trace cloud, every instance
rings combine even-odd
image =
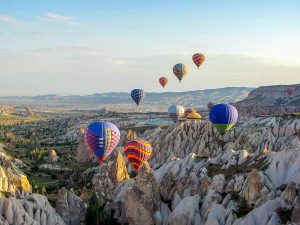
[[[19,20],[18,20],[13,17],[8,15],[0,14],[0,23],[1,23],[14,28],[20,28],[24,27],[29,23]]]
[[[48,21],[53,22],[65,24],[70,25],[79,25],[82,24],[78,22],[75,18],[71,16],[67,16],[61,15],[55,13],[49,12],[45,13],[42,17],[44,19]]]

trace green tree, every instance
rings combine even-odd
[[[99,208],[98,199],[95,193],[93,193],[90,198],[89,205],[87,209],[86,218],[86,225],[99,225]]]
[[[40,190],[40,192],[42,195],[46,195],[47,192],[45,186],[42,186]]]

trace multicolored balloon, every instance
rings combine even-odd
[[[205,59],[205,58],[204,54],[200,53],[197,53],[193,55],[192,59],[195,64],[197,66],[198,70],[199,68],[203,63]]]
[[[287,92],[290,97],[294,92],[294,88],[291,88],[291,87],[287,89]]]
[[[113,124],[109,122],[103,122],[97,121],[88,125],[85,136],[87,145],[90,150],[94,153],[97,158],[99,163],[100,163],[106,159],[116,147],[118,145],[120,138],[120,132],[118,128]]]
[[[170,105],[168,109],[168,114],[171,119],[175,122],[177,121],[184,116],[184,111],[185,113],[184,107],[181,107],[183,106],[172,104],[174,105]]]
[[[168,78],[166,77],[162,77],[159,79],[159,83],[160,83],[164,89],[165,86],[165,84],[166,86],[168,82]]]
[[[173,71],[174,74],[179,80],[180,83],[181,81],[188,73],[188,69],[186,65],[181,63],[179,63],[175,65],[174,64]]]
[[[134,101],[137,105],[138,106],[140,102],[144,97],[145,95],[143,90],[141,89],[133,89],[131,92],[131,96]]]
[[[152,148],[149,142],[146,141],[141,139],[134,139],[127,142],[124,147],[124,152],[126,157],[131,164],[134,168],[135,170],[139,170],[142,166],[143,163],[149,159],[152,153]]]
[[[185,110],[184,116],[185,118],[191,113],[196,113],[197,111],[196,110],[192,108],[189,108]]]
[[[209,102],[207,105],[208,109],[210,110],[214,105],[214,103],[213,102]]]
[[[238,119],[238,113],[237,109],[233,106],[229,104],[217,104],[212,107],[210,111],[209,116],[211,122],[215,127],[221,134],[224,134],[233,127],[236,123]]]
[[[196,112],[193,112],[188,114],[187,119],[198,120],[196,119],[201,119],[201,115],[200,114]]]

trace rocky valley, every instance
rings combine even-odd
[[[73,109],[42,111],[31,106],[32,110],[11,107],[2,107],[0,134],[1,145],[0,156],[0,224],[7,225],[36,224],[51,225],[60,224],[73,225],[96,224],[163,225],[259,225],[300,224],[300,142],[299,85],[294,85],[294,94],[290,97],[285,96],[285,88],[264,87],[254,90],[243,100],[235,103],[241,115],[236,126],[224,135],[220,135],[208,119],[208,109],[201,110],[202,120],[190,120],[174,123],[169,120],[165,112],[133,112],[129,113],[106,110],[81,110]],[[87,148],[84,134],[87,124],[95,120],[111,121],[119,127],[121,134],[119,145],[100,166]],[[123,147],[127,140],[139,138],[149,141],[153,148],[152,156],[138,172],[133,169],[125,156]],[[252,96],[267,96],[258,101]],[[281,106],[276,99],[286,99]]]

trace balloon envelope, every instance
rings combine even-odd
[[[238,113],[237,109],[233,106],[229,104],[217,104],[212,107],[210,111],[209,116],[211,122],[221,134],[224,134],[229,130],[236,124],[238,117]]]
[[[120,139],[120,132],[118,128],[113,124],[109,122],[102,122],[99,121],[89,124],[87,128],[85,138],[86,136],[86,142],[89,149],[94,153],[97,158],[99,163],[106,159],[109,154],[113,151],[118,144]]]
[[[178,78],[181,83],[181,81],[188,73],[188,69],[187,66],[181,63],[177,63],[179,64],[174,65],[173,70],[174,75]]]
[[[187,117],[187,119],[195,119],[193,120],[197,119],[201,119],[201,115],[200,114],[196,112],[191,112],[193,113],[189,113]]]
[[[168,78],[166,77],[162,77],[159,79],[159,83],[160,83],[164,89],[165,86],[165,84],[166,86],[168,82]]]
[[[192,59],[195,64],[197,66],[198,70],[199,68],[203,62],[204,62],[205,58],[204,54],[200,53],[197,53],[193,55]]]
[[[185,110],[184,117],[189,117],[187,116],[191,113],[196,113],[197,111],[196,110],[192,108],[189,108]]]
[[[145,95],[143,90],[141,89],[133,89],[131,92],[131,96],[134,101],[137,105],[138,106],[140,102],[144,97]]]
[[[135,139],[127,142],[124,147],[124,152],[126,157],[131,164],[134,168],[135,170],[139,170],[144,162],[148,160],[150,157],[152,153],[152,148],[149,142],[146,141],[141,139]]]
[[[184,115],[184,107],[181,107],[183,106],[172,104],[174,105],[170,105],[168,109],[168,114],[171,119],[175,122],[179,120],[178,119],[182,118]]]

